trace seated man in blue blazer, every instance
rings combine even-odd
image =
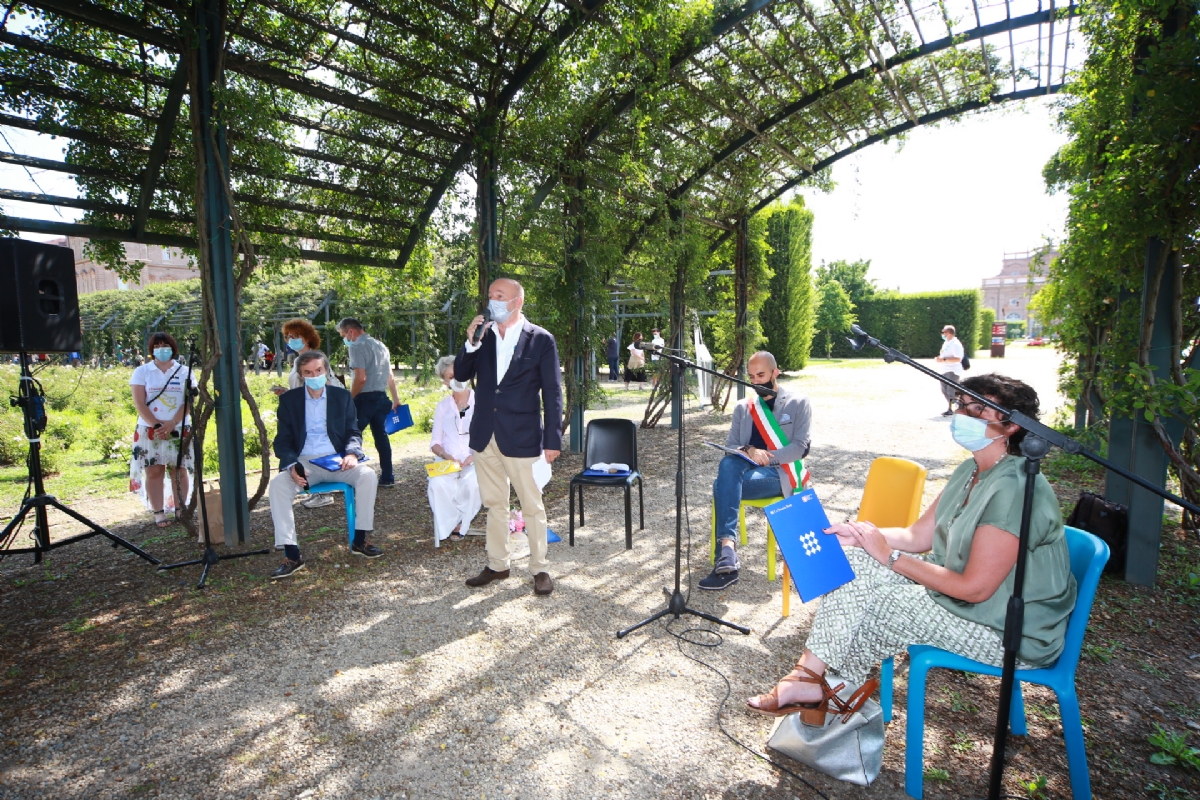
[[[736,550],[739,509],[742,500],[791,496],[803,483],[803,458],[808,454],[812,413],[809,399],[779,386],[777,378],[780,374],[775,357],[770,352],[760,351],[753,354],[747,362],[747,377],[751,383],[772,388],[774,393],[764,398],[753,392],[735,406],[726,446],[741,450],[746,456],[726,455],[720,463],[713,487],[716,537],[718,541],[717,557],[712,573],[697,583],[700,589],[720,591],[738,581],[740,565]]]
[[[482,503],[487,507],[486,545],[488,564],[479,575],[465,581],[472,588],[509,577],[509,500],[511,483],[520,501],[530,550],[529,569],[534,575],[534,594],[549,595],[554,587],[547,569],[547,520],[540,487],[533,475],[533,465],[543,453],[551,464],[561,452],[561,423],[563,408],[558,355],[554,335],[522,317],[523,289],[515,280],[500,278],[489,286],[489,309],[491,317],[479,342],[473,342],[474,334],[485,323],[482,315],[475,317],[467,331],[467,338],[454,363],[454,378],[464,382],[476,378],[476,407],[470,427],[469,446],[473,452]]]
[[[284,548],[285,560],[272,575],[272,579],[286,578],[305,567],[298,547],[292,503],[296,495],[311,485],[329,482],[342,482],[354,487],[356,526],[351,550],[353,554],[373,558],[382,555],[381,549],[367,543],[366,538],[372,528],[378,478],[373,469],[359,462],[365,458],[354,403],[349,391],[327,384],[328,360],[320,350],[308,350],[297,357],[296,370],[305,383],[303,387],[287,391],[280,397],[277,432],[272,448],[279,461],[280,471],[269,483],[269,496],[277,549]],[[341,455],[340,470],[331,471],[311,463],[312,459],[327,455]]]

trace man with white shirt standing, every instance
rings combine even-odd
[[[372,529],[378,477],[372,468],[359,462],[365,459],[355,406],[349,391],[327,384],[326,357],[320,350],[307,350],[296,358],[296,368],[305,385],[281,394],[278,415],[278,431],[272,443],[281,471],[270,481],[269,494],[276,548],[285,550],[285,559],[271,579],[286,578],[305,567],[298,545],[292,502],[297,494],[312,485],[328,482],[343,482],[354,487],[355,529],[351,554],[374,559],[383,553],[365,540]],[[313,459],[330,455],[339,456],[336,471],[312,463]]]
[[[482,314],[472,320],[454,364],[455,379],[464,382],[476,378],[476,407],[469,435],[483,505],[488,509],[486,536],[488,564],[479,575],[465,581],[472,588],[510,577],[509,524],[509,487],[511,482],[521,504],[530,550],[529,569],[534,575],[534,592],[539,595],[550,595],[554,585],[547,571],[547,520],[540,489],[532,470],[542,453],[551,464],[561,452],[561,424],[563,409],[560,368],[555,338],[546,330],[529,322],[521,312],[525,293],[517,281],[503,278],[493,281],[488,292],[491,321],[485,324]],[[474,334],[484,324],[483,336],[474,344]]]
[[[935,362],[942,364],[944,370],[943,375],[955,381],[959,381],[964,349],[962,343],[956,337],[956,328],[952,325],[945,325],[941,334],[944,342],[939,355],[935,358]],[[954,414],[953,406],[956,394],[956,390],[948,384],[941,384],[941,390],[949,408],[941,414],[945,416],[950,416]]]

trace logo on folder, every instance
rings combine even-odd
[[[811,557],[822,550],[815,532],[810,531],[803,534],[798,538],[803,547],[805,555]]]

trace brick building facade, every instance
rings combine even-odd
[[[984,279],[982,283],[984,306],[992,308],[995,312],[997,321],[1025,322],[1027,336],[1040,335],[1040,324],[1030,312],[1029,305],[1031,299],[1046,281],[1044,274],[1030,276],[1031,264],[1040,256],[1040,251],[1029,251],[1021,253],[1004,253],[1001,272],[997,276]],[[1046,267],[1059,253],[1052,249],[1042,256],[1036,271],[1044,273]]]
[[[75,269],[78,294],[83,295],[105,290],[139,288],[153,284],[179,281],[199,277],[199,273],[193,266],[192,258],[176,248],[133,243],[124,243],[126,261],[131,262],[140,261],[144,264],[136,282],[121,281],[113,272],[87,258],[84,253],[84,248],[88,240],[80,237],[67,237],[50,242],[57,245],[69,247],[75,252]]]

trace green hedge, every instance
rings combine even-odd
[[[945,324],[955,325],[959,340],[967,344],[968,356],[974,352],[972,345],[978,341],[979,314],[981,302],[979,290],[958,290],[940,292],[909,294],[888,293],[861,300],[855,310],[859,326],[882,342],[915,358],[931,358],[938,355],[942,343],[941,330]],[[833,349],[833,357],[882,357],[882,351],[875,348],[866,348],[856,354],[843,339],[839,339]]]
[[[991,340],[992,335],[991,331],[995,320],[995,311],[987,307],[982,307],[979,313],[979,325],[977,335],[977,349],[986,350],[990,350]]]

